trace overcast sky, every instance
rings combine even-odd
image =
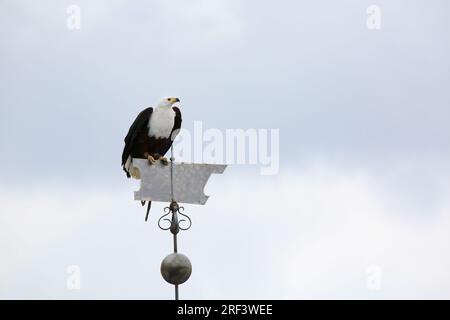
[[[180,251],[191,257],[193,276],[180,288],[182,298],[450,298],[450,130],[448,123],[450,116],[450,4],[444,0],[422,1],[239,1],[235,0],[69,1],[0,0],[0,150],[2,169],[0,173],[0,298],[172,298],[172,289],[159,275],[160,260],[171,251],[170,235],[158,229],[156,223],[164,204],[155,204],[148,223],[144,223],[144,210],[132,198],[138,182],[127,180],[119,165],[124,136],[137,113],[167,95],[180,97],[184,128],[192,130],[195,121],[202,120],[204,128],[280,129],[280,172],[273,176],[261,176],[258,165],[230,165],[223,175],[213,176],[206,190],[211,197],[206,206],[185,206],[194,223],[190,230],[180,235]],[[81,9],[81,30],[68,30],[66,9],[73,3]],[[68,290],[66,267],[75,264],[81,269],[81,290]],[[381,30],[368,30],[366,9],[375,3],[381,10]],[[374,269],[379,285],[373,288]]]

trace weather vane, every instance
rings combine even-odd
[[[147,220],[152,201],[169,202],[169,206],[164,208],[164,214],[158,219],[158,227],[163,230],[170,230],[173,236],[173,253],[165,257],[161,264],[161,274],[166,281],[175,286],[175,299],[179,300],[179,286],[190,278],[192,270],[192,265],[186,256],[178,252],[177,236],[179,232],[188,230],[192,224],[190,217],[184,213],[184,208],[177,203],[196,204],[204,205],[208,199],[203,190],[212,173],[220,174],[224,172],[226,165],[183,163],[175,163],[172,144],[181,126],[181,111],[174,104],[181,101],[177,98],[163,98],[154,111],[151,107],[142,111],[137,117],[130,128],[125,140],[125,145],[122,156],[122,166],[128,177],[140,179],[140,189],[134,193],[134,199],[141,201],[142,205],[148,203],[145,221]],[[171,152],[170,163],[164,156],[170,148]]]

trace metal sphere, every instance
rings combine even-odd
[[[161,273],[163,278],[169,283],[174,285],[178,285],[183,283],[187,281],[191,274],[192,270],[192,266],[189,260],[185,255],[178,253],[172,253],[164,258],[161,264]]]

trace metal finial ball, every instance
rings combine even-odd
[[[183,283],[187,281],[191,274],[192,270],[192,266],[189,260],[185,255],[178,253],[172,253],[164,258],[161,264],[161,273],[163,278],[169,283],[174,285],[178,285]]]

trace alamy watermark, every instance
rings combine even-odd
[[[380,30],[381,28],[381,8],[377,5],[369,5],[371,6],[367,7],[366,12],[368,16],[366,21],[366,25],[369,30]]]
[[[68,16],[67,15],[66,24],[67,28],[71,31],[76,30],[80,30],[81,28],[81,8],[77,5],[71,5],[67,7],[66,12]]]
[[[366,273],[367,276],[366,281],[366,288],[370,290],[379,290],[381,289],[382,281],[382,269],[380,266],[376,265],[372,265],[368,267],[367,266]]]
[[[77,265],[70,265],[66,268],[66,272],[68,276],[66,282],[66,286],[68,290],[80,290],[81,288],[81,268]]]
[[[206,163],[217,164],[241,164],[260,165],[260,175],[274,175],[278,173],[279,169],[279,129],[239,129],[241,128],[221,130],[214,128],[203,129],[203,121],[194,121],[194,128],[192,132],[186,129],[181,128],[174,142],[174,156],[177,161],[186,162]]]

